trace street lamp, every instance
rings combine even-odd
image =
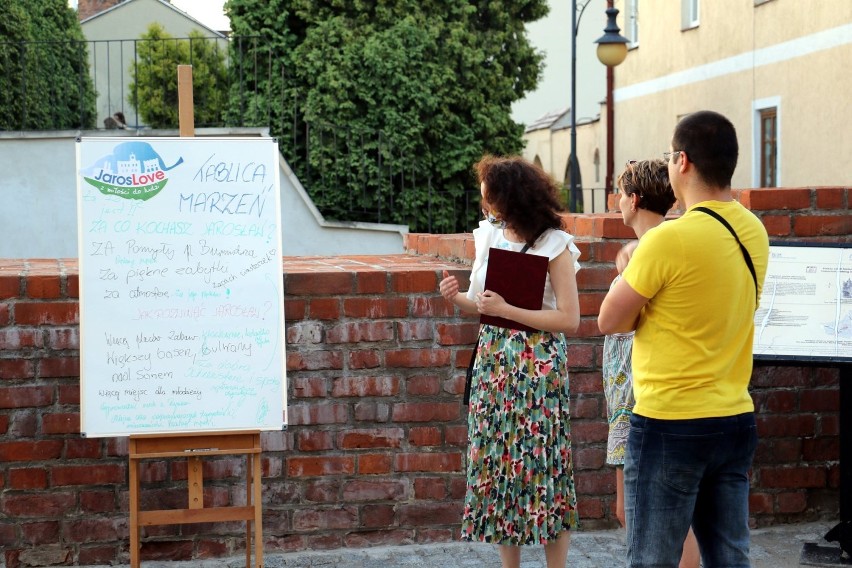
[[[625,61],[629,40],[620,35],[616,20],[619,10],[613,7],[613,0],[608,0],[607,17],[607,23],[602,37],[594,42],[598,44],[597,52],[598,60],[607,67],[607,191],[610,187],[613,167],[613,102],[612,98],[613,84],[612,68]],[[572,0],[572,50],[571,73],[570,141],[571,147],[569,174],[570,179],[569,209],[576,213],[579,188],[579,164],[577,159],[576,136],[576,42],[579,19],[577,13],[577,0]],[[580,17],[591,0],[586,0],[580,11]]]
[[[606,108],[607,117],[606,122],[607,131],[606,150],[606,169],[605,186],[607,194],[613,187],[614,161],[614,102],[613,98],[614,82],[614,75],[613,68],[623,62],[627,54],[627,40],[619,34],[619,29],[616,23],[617,10],[612,5],[612,0],[609,0],[609,6],[606,12],[608,18],[604,35],[596,41],[598,45],[597,52],[598,59],[607,67]]]
[[[628,39],[620,35],[620,29],[615,21],[619,10],[611,6],[606,9],[607,19],[607,24],[604,30],[605,34],[594,42],[598,44],[597,51],[597,56],[600,62],[610,68],[619,65],[625,60],[627,53],[627,47]]]

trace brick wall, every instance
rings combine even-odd
[[[466,413],[460,404],[464,371],[477,331],[476,319],[458,315],[436,292],[441,270],[449,268],[466,281],[474,249],[468,235],[409,235],[409,254],[378,257],[284,258],[290,424],[285,432],[263,432],[264,537],[266,551],[333,548],[443,541],[457,539],[462,504]],[[0,540],[7,567],[128,562],[127,438],[86,439],[79,436],[79,347],[78,274],[75,260],[0,260]],[[839,477],[839,372],[834,367],[757,366],[752,382],[761,439],[752,476],[751,517],[754,526],[837,517]],[[578,274],[582,322],[571,348],[572,427],[579,505],[584,529],[614,527],[614,473],[604,462],[607,429],[600,373],[602,339],[596,327],[596,313],[614,272],[612,261],[622,243],[633,236],[616,213],[566,216],[566,229],[578,236],[583,270]],[[847,188],[741,190],[736,196],[762,218],[773,239],[849,241],[852,237]],[[243,524],[223,523],[144,528],[142,559],[178,560],[222,556],[240,552],[245,545]],[[186,507],[186,466],[183,460],[150,460],[142,467],[143,509]],[[242,504],[244,464],[238,458],[224,457],[204,462],[206,506]]]

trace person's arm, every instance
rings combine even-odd
[[[612,286],[602,303],[598,318],[598,327],[603,334],[622,333],[635,330],[640,312],[649,300],[637,292],[622,278]]]
[[[451,276],[447,270],[443,270],[443,279],[439,284],[439,289],[443,297],[458,307],[464,312],[472,314],[478,313],[475,303],[467,298],[464,294],[460,292],[457,277]]]
[[[548,270],[557,305],[556,309],[527,310],[508,304],[500,295],[488,290],[478,295],[475,305],[479,313],[509,319],[536,329],[558,333],[574,333],[579,325],[579,304],[574,261],[571,251],[566,248],[561,254],[549,262]]]

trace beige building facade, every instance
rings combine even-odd
[[[740,160],[732,182],[735,188],[847,185],[852,177],[847,158],[852,154],[852,115],[848,112],[852,82],[846,63],[852,60],[852,0],[622,0],[615,5],[626,15],[627,25],[619,18],[619,25],[630,30],[633,42],[626,60],[615,70],[614,111],[614,160],[616,177],[627,160],[658,157],[669,148],[671,135],[678,118],[692,112],[709,108],[730,117],[739,134]],[[570,149],[570,133],[534,131],[527,132],[525,156],[534,161],[537,155],[544,168],[561,181],[567,180],[565,166]],[[605,165],[606,125],[597,121],[577,126],[578,154],[584,189],[594,177],[596,159]]]
[[[545,116],[528,126],[524,135],[525,145],[523,155],[526,159],[539,165],[559,182],[568,187],[570,180],[570,110],[564,109]],[[580,185],[583,189],[583,211],[589,213],[597,213],[606,211],[605,165],[606,137],[604,106],[601,106],[601,115],[593,119],[578,119],[576,133],[578,162],[580,166]]]

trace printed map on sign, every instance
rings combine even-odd
[[[278,152],[276,143],[269,139],[137,139],[83,138],[78,145],[78,210],[81,330],[81,431],[88,436],[110,436],[143,433],[200,432],[254,429],[280,429],[286,425],[286,398]]]
[[[767,275],[761,296],[760,305],[755,315],[754,355],[758,358],[823,359],[835,361],[852,360],[852,248],[843,244],[828,246],[789,245],[771,245]]]

